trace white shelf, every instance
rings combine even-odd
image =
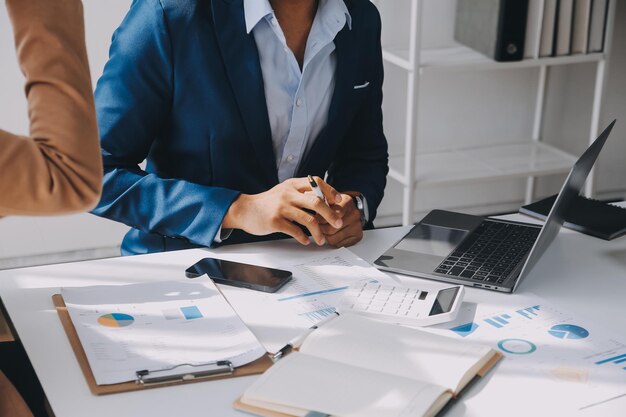
[[[459,44],[442,48],[422,49],[420,57],[420,65],[419,70],[421,74],[436,70],[479,70],[525,68],[582,63],[599,61],[605,58],[603,53],[582,54],[534,59],[527,59],[511,62],[497,62],[474,50]],[[383,59],[408,71],[412,71],[413,66],[410,60],[408,49],[389,47],[384,47],[383,52]]]
[[[418,154],[416,164],[416,187],[449,184],[457,184],[470,182],[555,174],[568,172],[577,158],[576,157],[544,143],[529,140],[528,142],[485,146],[460,149],[451,149],[439,152]],[[404,155],[390,156],[390,169],[389,176],[405,185],[409,183],[404,174]]]

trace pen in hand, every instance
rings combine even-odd
[[[307,177],[312,190],[317,197],[321,199],[327,204],[329,204],[328,203],[324,195],[318,185],[314,179],[311,175],[308,175]]]

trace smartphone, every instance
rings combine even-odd
[[[196,278],[205,274],[209,276],[216,283],[228,285],[260,291],[272,293],[278,290],[291,280],[292,276],[292,272],[284,270],[211,258],[204,258],[187,269],[185,273],[188,278]]]

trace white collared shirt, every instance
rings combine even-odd
[[[293,53],[287,45],[283,31],[268,0],[243,0],[247,34],[254,36],[259,55],[260,65],[263,77],[265,95],[279,182],[294,177],[298,167],[327,123],[329,110],[334,90],[336,62],[334,38],[347,25],[350,30],[353,21],[343,0],[319,0],[318,8],[307,40],[302,71]],[[213,241],[219,243],[230,235],[231,230],[220,228]]]
[[[245,19],[247,32],[253,34],[257,46],[264,83],[266,101],[279,182],[294,177],[296,170],[327,123],[330,104],[334,92],[336,61],[334,38],[346,25],[351,28],[351,17],[343,0],[320,0],[316,14],[307,40],[302,71],[292,51],[288,48],[284,34],[268,0],[244,0]]]

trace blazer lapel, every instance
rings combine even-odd
[[[327,124],[311,148],[308,154],[298,170],[298,177],[308,173],[323,176],[327,166],[328,158],[334,155],[347,123],[346,113],[350,108],[350,99],[353,95],[353,87],[354,75],[357,69],[357,50],[354,37],[354,32],[346,25],[337,35],[334,40],[337,63],[335,73],[335,86],[330,105]]]
[[[215,32],[228,77],[250,140],[256,152],[258,162],[262,166],[263,172],[272,185],[278,183],[278,179],[267,109],[262,72],[260,65],[257,47],[253,36],[246,33],[245,19],[242,0],[212,0],[212,7]]]

